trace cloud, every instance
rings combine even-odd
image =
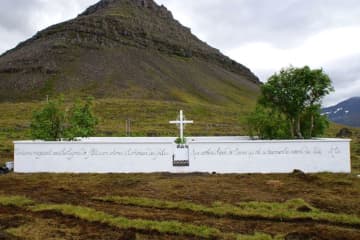
[[[255,42],[246,44],[225,52],[231,57],[238,60],[253,69],[264,70],[275,69],[279,69],[286,66],[293,65],[299,67],[306,65],[314,67],[321,67],[327,64],[327,63],[353,55],[360,54],[360,26],[356,27],[352,27],[336,28],[322,31],[309,37],[303,41],[303,43],[291,48],[279,48],[274,46],[270,43],[264,42]]]
[[[355,95],[360,95],[360,27],[344,27],[325,30],[311,36],[307,39],[302,44],[295,47],[286,49],[282,48],[277,48],[268,43],[251,43],[232,50],[226,53],[231,57],[243,63],[248,66],[257,73],[262,81],[266,81],[273,73],[284,67],[291,65],[298,67],[308,65],[313,68],[323,68],[333,81],[336,92],[327,97],[324,102],[325,105],[330,105]]]
[[[40,2],[37,0],[30,1],[24,0],[18,0],[14,1],[2,1],[0,11],[0,21],[2,29],[7,30],[5,31],[12,32],[29,33],[31,30],[31,26],[30,19],[34,10],[40,7]]]
[[[334,105],[339,102],[347,99],[352,96],[360,96],[360,55],[354,55],[345,58],[339,59],[330,63],[329,63],[324,66],[324,70],[328,73],[332,80],[335,88],[335,93],[330,95],[324,99],[324,104],[328,106],[330,105]]]
[[[18,43],[27,39],[34,35],[37,32],[49,26],[75,17],[87,7],[92,4],[98,1],[96,0],[1,0],[0,17],[0,54],[9,49],[15,47]]]
[[[223,50],[231,49],[239,45],[249,42],[270,42],[277,47],[292,47],[300,43],[305,39],[321,30],[331,28],[336,28],[349,25],[360,24],[360,18],[357,16],[360,11],[360,3],[356,0],[339,1],[337,0],[322,0],[312,1],[290,0],[285,1],[279,0],[259,0],[255,1],[251,0],[229,0],[225,1],[217,0],[196,0],[198,1],[184,0],[180,1],[174,0],[156,0],[157,2],[162,3],[169,7],[174,13],[175,17],[185,24],[191,26],[195,33],[200,33],[203,38],[207,41]]]

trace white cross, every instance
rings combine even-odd
[[[170,124],[179,124],[180,132],[180,139],[183,139],[184,135],[183,134],[184,128],[185,126],[183,125],[187,124],[191,124],[194,122],[191,120],[185,120],[183,113],[183,110],[180,110],[180,112],[179,119],[175,121],[169,121]]]

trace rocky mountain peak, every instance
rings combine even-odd
[[[114,12],[114,10],[120,10],[125,9],[131,7],[136,7],[151,10],[159,15],[159,16],[169,18],[173,18],[172,14],[165,6],[161,5],[159,5],[152,0],[102,0],[97,3],[93,5],[88,8],[81,14],[78,16],[86,16],[94,14],[103,14],[105,15],[109,13]]]
[[[102,0],[88,8],[84,12],[74,19],[51,26],[39,32],[32,37],[0,56],[0,101],[38,99],[43,99],[45,95],[54,95],[61,93],[76,95],[83,94],[89,94],[98,97],[111,97],[172,100],[186,101],[193,99],[217,103],[241,102],[245,97],[241,95],[250,93],[249,98],[257,95],[259,88],[260,81],[249,69],[224,55],[218,50],[197,38],[189,29],[173,18],[172,14],[164,6],[158,5],[154,0]]]

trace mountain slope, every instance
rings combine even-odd
[[[322,112],[328,116],[331,121],[341,124],[356,127],[360,127],[360,97],[354,97],[337,104],[337,105],[322,109]]]
[[[85,95],[89,94],[101,97],[171,100],[189,102],[200,101],[208,103],[240,103],[244,101],[254,101],[259,91],[260,81],[249,69],[223,55],[217,50],[207,45],[192,34],[190,30],[174,20],[171,13],[164,6],[160,6],[151,0],[103,0],[89,8],[75,19],[52,26],[38,33],[33,37],[7,52],[0,57],[0,101],[16,101],[40,99],[44,99],[45,95],[55,95],[59,93],[64,93],[68,95]]]

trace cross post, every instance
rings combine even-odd
[[[185,120],[183,113],[183,110],[180,110],[180,112],[179,119],[175,121],[169,121],[170,124],[179,124],[180,134],[180,139],[183,139],[184,137],[184,128],[185,124],[191,124],[194,122],[191,120]]]

